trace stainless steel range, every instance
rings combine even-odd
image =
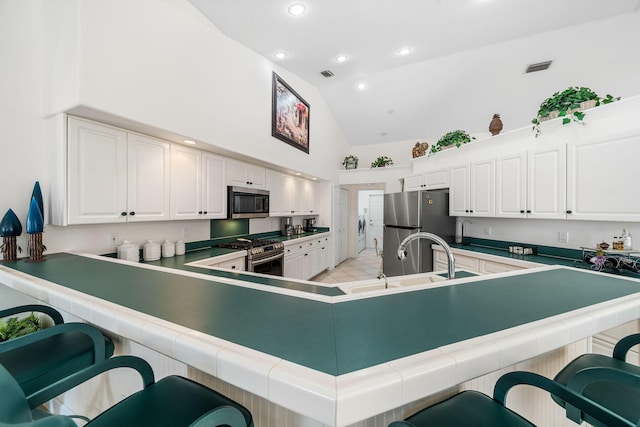
[[[284,276],[284,244],[279,241],[260,239],[248,239],[240,238],[235,241],[217,245],[217,247],[243,250],[247,250],[247,256],[246,267],[247,271],[251,272],[281,276]]]

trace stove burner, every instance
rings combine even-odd
[[[272,240],[260,239],[254,239],[250,240],[246,239],[239,239],[232,242],[222,243],[215,246],[220,248],[239,249],[249,249],[268,246],[273,245],[281,245],[281,242],[276,241]]]

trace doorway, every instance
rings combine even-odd
[[[377,244],[378,250],[382,250],[383,218],[383,190],[358,190],[358,209],[356,230],[357,232],[357,253],[360,254],[364,249],[374,250]]]

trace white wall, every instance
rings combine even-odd
[[[46,212],[51,204],[61,202],[50,198],[52,181],[56,173],[53,145],[62,137],[56,124],[61,112],[86,112],[92,118],[108,118],[112,124],[131,126],[135,130],[148,129],[161,135],[188,137],[230,153],[333,181],[337,180],[338,167],[348,152],[348,146],[324,100],[315,87],[224,36],[186,0],[116,0],[105,2],[82,0],[2,0],[0,4],[0,126],[2,132],[3,164],[0,173],[3,188],[0,199],[0,216],[12,207],[24,227],[30,194],[36,180],[42,185]],[[148,239],[158,240],[183,238],[187,227],[187,241],[208,239],[209,220],[154,223],[57,227],[46,224],[44,236],[47,253],[76,250],[100,253],[115,249],[108,244],[111,232],[140,244]],[[271,77],[274,69],[311,104],[310,155],[271,137]],[[279,221],[272,222],[251,224],[251,230],[279,229]],[[26,249],[25,232],[17,242]]]

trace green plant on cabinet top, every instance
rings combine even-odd
[[[556,92],[544,101],[540,105],[536,118],[532,119],[534,133],[536,137],[540,134],[540,129],[539,125],[543,121],[558,117],[563,117],[562,124],[565,125],[572,121],[583,124],[585,114],[582,110],[613,102],[620,99],[609,94],[602,98],[589,88],[576,86],[568,88],[561,92]]]
[[[450,147],[454,145],[459,148],[463,144],[465,144],[477,138],[471,137],[468,133],[462,130],[456,130],[447,133],[443,136],[434,144],[432,146],[430,150],[431,155],[435,154],[445,148]]]
[[[378,158],[374,160],[371,164],[371,168],[378,167],[382,167],[390,165],[393,165],[393,161],[390,157],[384,156],[379,156]]]

